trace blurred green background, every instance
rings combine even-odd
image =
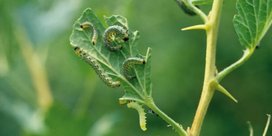
[[[122,89],[112,89],[103,84],[88,65],[75,56],[69,44],[69,36],[71,32],[73,23],[85,8],[91,7],[102,20],[104,15],[118,14],[127,17],[130,29],[140,31],[141,37],[138,45],[143,53],[149,45],[153,49],[152,66],[153,96],[159,107],[171,117],[182,124],[185,128],[191,125],[198,102],[202,85],[204,68],[205,46],[205,33],[201,31],[194,31],[182,32],[181,28],[202,22],[198,17],[191,17],[184,14],[173,0],[162,0],[158,1],[144,0],[32,0],[0,0],[0,136],[127,136],[173,136],[177,135],[166,123],[156,116],[148,114],[148,132],[142,132],[138,124],[138,116],[136,112],[118,104],[118,98],[122,96]],[[219,93],[215,94],[206,117],[202,131],[203,136],[244,136],[249,135],[247,121],[251,121],[256,135],[261,135],[267,118],[265,114],[272,113],[272,92],[271,88],[272,74],[272,40],[270,31],[266,37],[262,40],[260,48],[246,64],[224,79],[222,83],[239,101],[238,105]],[[235,13],[235,0],[225,0],[219,35],[217,58],[217,64],[219,71],[236,60],[242,55],[242,50],[232,24],[232,18]],[[200,7],[207,12],[210,7]],[[268,135],[272,133],[271,126]]]

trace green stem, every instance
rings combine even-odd
[[[151,97],[148,97],[145,101],[147,106],[159,116],[170,125],[171,125],[180,136],[187,136],[187,133],[186,132],[180,124],[176,122],[168,116],[158,108]]]
[[[215,0],[213,3],[212,9],[209,16],[208,21],[207,23],[206,21],[207,30],[206,28],[207,37],[206,58],[205,71],[204,82],[201,96],[200,100],[192,126],[190,132],[189,136],[199,136],[202,125],[203,122],[208,108],[215,91],[215,87],[212,85],[212,81],[214,80],[216,72],[215,59],[216,61],[216,44],[218,35],[218,31],[221,13],[223,2],[223,0]]]
[[[188,1],[185,1],[190,8],[199,16],[200,16],[200,17],[203,21],[204,23],[208,22],[208,18],[206,14],[203,12],[201,11],[203,10],[201,10],[194,5],[193,4],[191,1],[187,0]]]
[[[252,126],[250,122],[249,121],[247,122],[249,127],[250,136],[253,136],[254,135],[254,131]]]
[[[49,83],[46,70],[44,65],[41,62],[40,56],[34,51],[33,46],[27,35],[22,27],[18,26],[15,26],[15,30],[17,30],[13,33],[15,34],[15,38],[18,42],[18,44],[24,60],[27,66],[31,76],[33,84],[35,88],[37,95],[37,100],[40,110],[41,108],[42,113],[46,113],[52,105],[53,103],[53,98],[51,93],[51,89]]]
[[[219,82],[227,75],[239,67],[243,64],[251,57],[254,52],[254,48],[249,49],[248,47],[244,52],[243,56],[237,61],[223,70],[217,75],[216,80]]]
[[[263,134],[263,136],[266,136],[269,126],[271,118],[271,115],[269,114],[267,114],[268,118],[266,124]]]

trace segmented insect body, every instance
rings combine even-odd
[[[135,77],[134,68],[133,70],[135,64],[136,65],[145,64],[145,60],[141,58],[133,57],[127,59],[123,62],[122,71],[123,69],[123,74],[127,79],[131,79]]]
[[[113,81],[113,79],[108,75],[97,61],[97,60],[90,55],[89,55],[87,51],[83,50],[82,48],[77,47],[74,49],[76,54],[81,57],[84,61],[91,65],[91,66],[103,81],[105,83],[110,87],[115,88],[120,86],[120,82],[118,81]]]
[[[146,125],[146,114],[143,107],[139,103],[135,102],[129,102],[127,105],[128,108],[132,108],[136,110],[137,110],[137,111],[139,115],[139,120],[140,128],[144,131],[146,131],[147,130]]]
[[[120,43],[125,42],[129,40],[128,30],[122,27],[123,26],[115,25],[114,25],[109,27],[105,30],[103,37],[104,43],[107,48],[112,51],[117,51],[121,49],[122,48],[122,44]]]
[[[98,37],[98,34],[96,29],[92,23],[88,22],[82,22],[84,23],[80,24],[80,28],[84,29],[83,30],[87,29],[92,28],[93,32],[92,38],[91,41],[93,45],[96,45]]]
[[[188,15],[193,16],[197,15],[196,14],[196,13],[187,7],[185,3],[181,0],[176,0],[176,1],[179,6],[184,12],[185,13]],[[196,5],[197,9],[198,8],[200,7]]]

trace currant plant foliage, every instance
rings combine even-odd
[[[108,17],[104,17],[104,22],[101,22],[91,9],[87,8],[82,14],[79,19],[75,21],[70,39],[70,42],[76,54],[83,60],[91,66],[104,83],[110,87],[115,88],[121,87],[124,91],[124,95],[119,100],[119,104],[126,104],[128,108],[135,109],[139,115],[140,126],[143,131],[147,130],[146,125],[145,107],[149,108],[174,128],[174,129],[180,136],[199,135],[201,127],[202,122],[204,118],[206,110],[202,112],[198,113],[202,119],[196,118],[193,123],[196,122],[195,128],[189,128],[187,132],[183,129],[182,125],[176,122],[160,110],[155,104],[152,97],[151,70],[151,48],[148,48],[144,56],[139,52],[136,46],[140,36],[138,31],[134,31],[130,29],[126,18],[119,15],[115,15]],[[227,75],[239,67],[251,57],[257,47],[259,46],[260,42],[271,26],[272,22],[272,0],[237,0],[236,7],[238,12],[235,16],[233,20],[234,27],[241,44],[244,48],[244,53],[241,58],[221,71],[217,72],[210,77],[209,81],[205,84],[203,88],[208,88],[207,93],[211,93],[215,90],[222,92],[236,102],[237,101],[224,87],[220,85],[220,81]],[[213,39],[217,40],[217,30],[219,26],[221,9],[224,0],[176,0],[181,9],[188,15],[195,15],[200,17],[204,24],[187,27],[181,30],[193,30],[200,29],[207,31],[207,41]],[[207,62],[215,61],[216,43],[211,42],[207,42],[207,54],[210,53],[206,59]],[[208,15],[201,10],[201,5],[212,5],[212,8]],[[208,108],[209,102],[210,101],[203,101],[208,103],[199,103]],[[209,71],[214,71],[211,67],[207,67]],[[214,62],[212,67],[216,67]],[[210,99],[214,96],[212,93]],[[215,33],[211,33],[212,29]],[[212,51],[208,49],[215,49]]]
[[[70,39],[71,44],[76,54],[86,62],[92,66],[92,67],[103,81],[110,87],[122,87],[124,91],[124,95],[119,100],[120,104],[128,104],[128,107],[136,109],[139,113],[141,126],[142,130],[146,130],[145,125],[145,113],[143,108],[138,108],[145,104],[145,99],[151,97],[152,87],[150,76],[151,50],[149,47],[145,55],[141,55],[138,51],[136,47],[139,36],[139,32],[130,30],[127,19],[121,16],[117,15],[109,17],[105,17],[106,26],[100,21],[91,9],[86,9],[78,20],[74,24],[72,33]],[[135,60],[141,60],[141,63],[135,63]]]
[[[233,21],[235,29],[240,41],[241,45],[245,47],[246,48],[254,48],[259,45],[260,42],[270,27],[272,23],[272,0],[238,0],[236,7],[238,12]]]

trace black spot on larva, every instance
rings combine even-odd
[[[80,23],[80,28],[84,30],[91,28],[93,30],[92,34],[91,41],[93,45],[96,45],[97,40],[98,36],[98,33],[94,25],[90,22],[86,21],[87,22],[83,22],[81,25]]]
[[[146,61],[144,59],[143,64],[146,64]]]
[[[138,65],[145,64],[145,60],[141,58],[133,57],[126,59],[123,63],[123,68],[122,66],[123,70],[123,74],[126,78],[127,79],[132,79],[136,77],[134,71],[134,65]]]
[[[258,45],[254,48],[256,49],[260,49],[260,46]]]
[[[80,49],[78,48],[80,47],[75,47],[74,49],[75,51]]]
[[[126,37],[122,40],[127,41],[129,40],[129,37]]]

